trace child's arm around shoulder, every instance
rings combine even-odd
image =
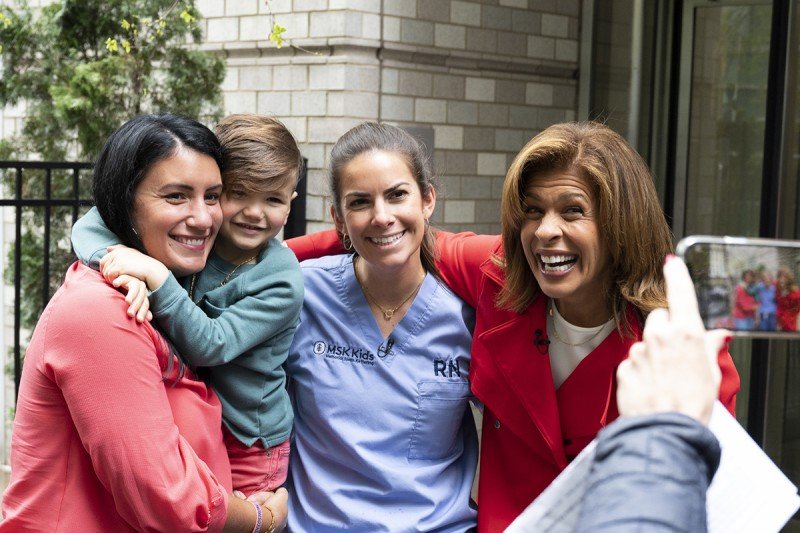
[[[74,224],[71,234],[71,242],[76,255],[80,261],[94,269],[99,271],[99,262],[106,255],[108,247],[121,244],[120,240],[105,224],[96,207],[92,208]]]
[[[163,263],[137,250],[121,245],[117,245],[109,248],[108,252],[99,262],[101,272],[106,280],[113,283],[115,279],[122,275],[132,276],[142,281],[147,285],[147,289],[151,291],[156,289],[162,285],[170,273]]]
[[[161,262],[134,249],[121,245],[117,245],[109,248],[109,252],[99,261],[99,268],[105,279],[115,287],[126,289],[126,300],[129,304],[128,316],[134,317],[140,322],[150,320],[152,316],[149,311],[148,291],[153,290],[161,285],[170,274],[169,270]]]
[[[299,264],[293,253],[273,240],[268,245],[268,249],[254,267],[231,281],[228,286],[237,292],[228,306],[223,309],[214,309],[206,302],[210,316],[193,303],[187,293],[171,275],[150,297],[151,309],[159,324],[187,361],[194,366],[215,366],[227,363],[249,350],[265,342],[282,331],[296,324],[303,301],[303,279]]]
[[[140,322],[151,319],[148,310],[147,291],[162,283],[168,272],[160,262],[135,250],[122,246],[118,237],[108,229],[95,206],[75,223],[72,230],[71,239],[74,251],[81,262],[96,270],[100,270],[108,281],[118,288],[123,288],[127,294],[126,299],[129,303],[128,316],[134,317]],[[108,248],[117,248],[121,251],[115,250],[108,254]]]

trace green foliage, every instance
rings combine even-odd
[[[0,139],[0,160],[7,160],[13,158],[15,153],[15,150],[13,142],[7,139]]]
[[[287,30],[287,28],[278,23],[275,15],[272,10],[270,0],[265,0],[264,4],[267,10],[269,19],[269,29],[268,40],[279,49],[286,45],[293,49],[304,52],[311,55],[320,55],[320,53],[292,44],[291,40],[284,37],[284,34]]]
[[[221,86],[225,73],[224,59],[217,54],[198,50],[194,45],[201,39],[200,16],[192,0],[62,0],[34,10],[23,0],[0,5],[0,57],[3,63],[0,78],[0,107],[25,102],[27,106],[26,120],[20,137],[0,141],[0,159],[29,157],[35,155],[45,160],[95,159],[108,135],[122,123],[140,113],[170,111],[208,120],[216,120],[221,114]],[[43,209],[25,208],[22,214],[22,328],[32,328],[41,312],[44,297],[41,277],[44,254],[50,258],[49,294],[55,291],[67,266],[74,259],[69,246],[70,208],[54,208],[50,218],[50,250],[43,250]],[[44,172],[27,170],[22,184],[23,198],[45,198]],[[72,172],[52,171],[52,198],[72,197]],[[8,171],[1,177],[6,198],[14,194],[15,173]],[[88,198],[89,171],[81,171],[81,198]],[[6,283],[13,283],[13,247],[7,260]]]
[[[108,134],[126,120],[143,112],[175,111],[197,117],[218,118],[221,112],[221,83],[224,77],[224,61],[220,56],[190,48],[202,37],[194,1],[154,0],[62,0],[35,11],[24,2],[0,7],[0,55],[4,64],[0,81],[0,105],[28,102],[28,116],[21,136],[15,143],[21,153],[35,153],[46,159],[63,159],[73,150],[80,158],[94,159]]]
[[[277,48],[281,48],[284,43],[283,33],[286,31],[286,27],[281,26],[277,23],[273,23],[271,31],[269,35],[269,40],[274,43]]]

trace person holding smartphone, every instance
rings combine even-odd
[[[717,440],[707,427],[719,389],[721,377],[716,354],[724,345],[729,332],[722,330],[704,331],[692,282],[684,263],[672,255],[663,266],[667,290],[668,309],[656,309],[648,316],[643,333],[643,341],[633,344],[628,358],[621,363],[617,372],[617,400],[621,418],[600,432],[597,447],[582,506],[577,532],[618,532],[650,530],[699,532],[706,530],[706,492],[719,464],[721,451]]]

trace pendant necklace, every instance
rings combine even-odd
[[[354,271],[357,282],[362,289],[368,301],[377,306],[382,313],[385,320],[390,321],[396,312],[414,296],[415,296],[424,282],[426,276],[423,276],[422,280],[412,292],[397,306],[391,309],[387,309],[380,305],[366,287],[360,278],[356,261],[358,257],[357,255],[354,260]]]
[[[239,267],[250,262],[254,260],[259,256],[257,254],[242,261],[235,265],[233,269],[226,275],[218,287],[221,287],[228,283],[228,282]],[[197,277],[197,273],[193,273],[190,284],[189,295],[191,300],[194,301],[193,297],[196,280]]]
[[[565,340],[560,336],[556,327],[556,322],[553,309],[554,305],[551,300],[549,310],[549,315],[552,320],[552,333],[554,338],[558,341],[565,345],[573,347],[581,346],[588,343],[597,337],[604,328],[605,324],[600,326],[598,330],[592,335],[583,341],[578,343],[571,343]]]

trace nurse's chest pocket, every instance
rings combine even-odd
[[[470,395],[470,386],[468,381],[419,381],[418,386],[418,397],[417,410],[412,429],[408,454],[409,459],[433,460],[446,458],[460,452],[464,444],[461,429]]]

